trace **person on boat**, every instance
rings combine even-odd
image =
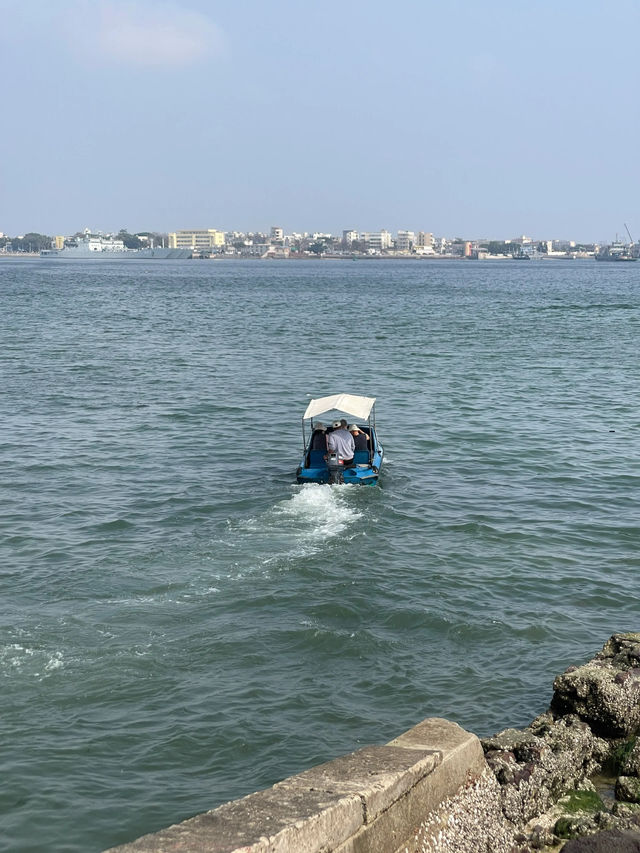
[[[344,428],[340,422],[336,421],[332,432],[327,436],[327,445],[329,450],[337,452],[340,460],[346,468],[352,464],[355,450],[355,443],[352,435],[346,428],[346,420]]]
[[[369,449],[367,445],[369,438],[367,434],[360,430],[360,428],[355,424],[349,425],[349,431],[354,439],[355,451],[365,450]]]
[[[326,452],[327,448],[327,443],[326,428],[322,422],[318,422],[314,425],[311,443],[310,450],[321,450]]]

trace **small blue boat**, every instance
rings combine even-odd
[[[302,418],[302,433],[304,454],[296,473],[297,483],[376,485],[383,458],[383,449],[378,439],[375,422],[375,398],[346,394],[339,394],[311,400]],[[354,438],[355,447],[352,460],[346,459],[346,453],[340,443],[330,438],[332,432],[345,428]],[[349,416],[349,423],[343,418],[326,425],[318,420],[320,416],[335,412]]]

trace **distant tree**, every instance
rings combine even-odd
[[[143,242],[135,235],[128,233],[125,229],[121,229],[118,233],[117,237],[122,240],[126,248],[131,249],[138,249],[143,246]]]
[[[34,232],[29,232],[21,238],[15,238],[11,239],[11,245],[14,251],[33,252],[38,252],[46,248],[50,248],[52,243],[52,237]]]
[[[495,241],[491,241],[486,244],[486,248],[489,254],[497,255],[500,254],[504,254],[508,255],[512,254],[516,247],[514,245],[503,242]]]
[[[325,243],[321,241],[316,241],[309,246],[309,251],[319,256],[325,252],[327,247]]]

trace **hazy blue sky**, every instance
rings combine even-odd
[[[524,233],[540,238],[611,239],[627,225],[640,238],[640,188],[638,179],[640,15],[639,0],[506,2],[342,0],[311,4],[295,1],[137,0],[0,0],[0,72],[4,81],[0,157],[0,231],[15,235],[28,230],[66,234],[85,227],[106,230],[170,230],[195,227],[262,231],[277,223],[289,231],[394,230],[404,228],[454,236],[502,238]]]

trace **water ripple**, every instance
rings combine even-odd
[[[448,716],[482,735],[527,722],[548,703],[554,674],[594,653],[613,630],[637,630],[640,529],[637,514],[639,436],[637,349],[640,297],[634,270],[603,269],[599,264],[390,263],[282,264],[235,263],[67,265],[2,261],[1,365],[6,416],[0,450],[4,476],[0,497],[0,733],[3,742],[1,808],[6,816],[0,850],[38,851],[45,831],[51,850],[80,853],[121,843],[364,744],[384,742],[427,715]],[[301,445],[299,418],[309,398],[339,390],[378,396],[378,425],[387,453],[380,489],[298,486],[292,483]],[[343,302],[345,287],[353,297],[339,324],[325,307]],[[361,333],[344,335],[345,322]]]

